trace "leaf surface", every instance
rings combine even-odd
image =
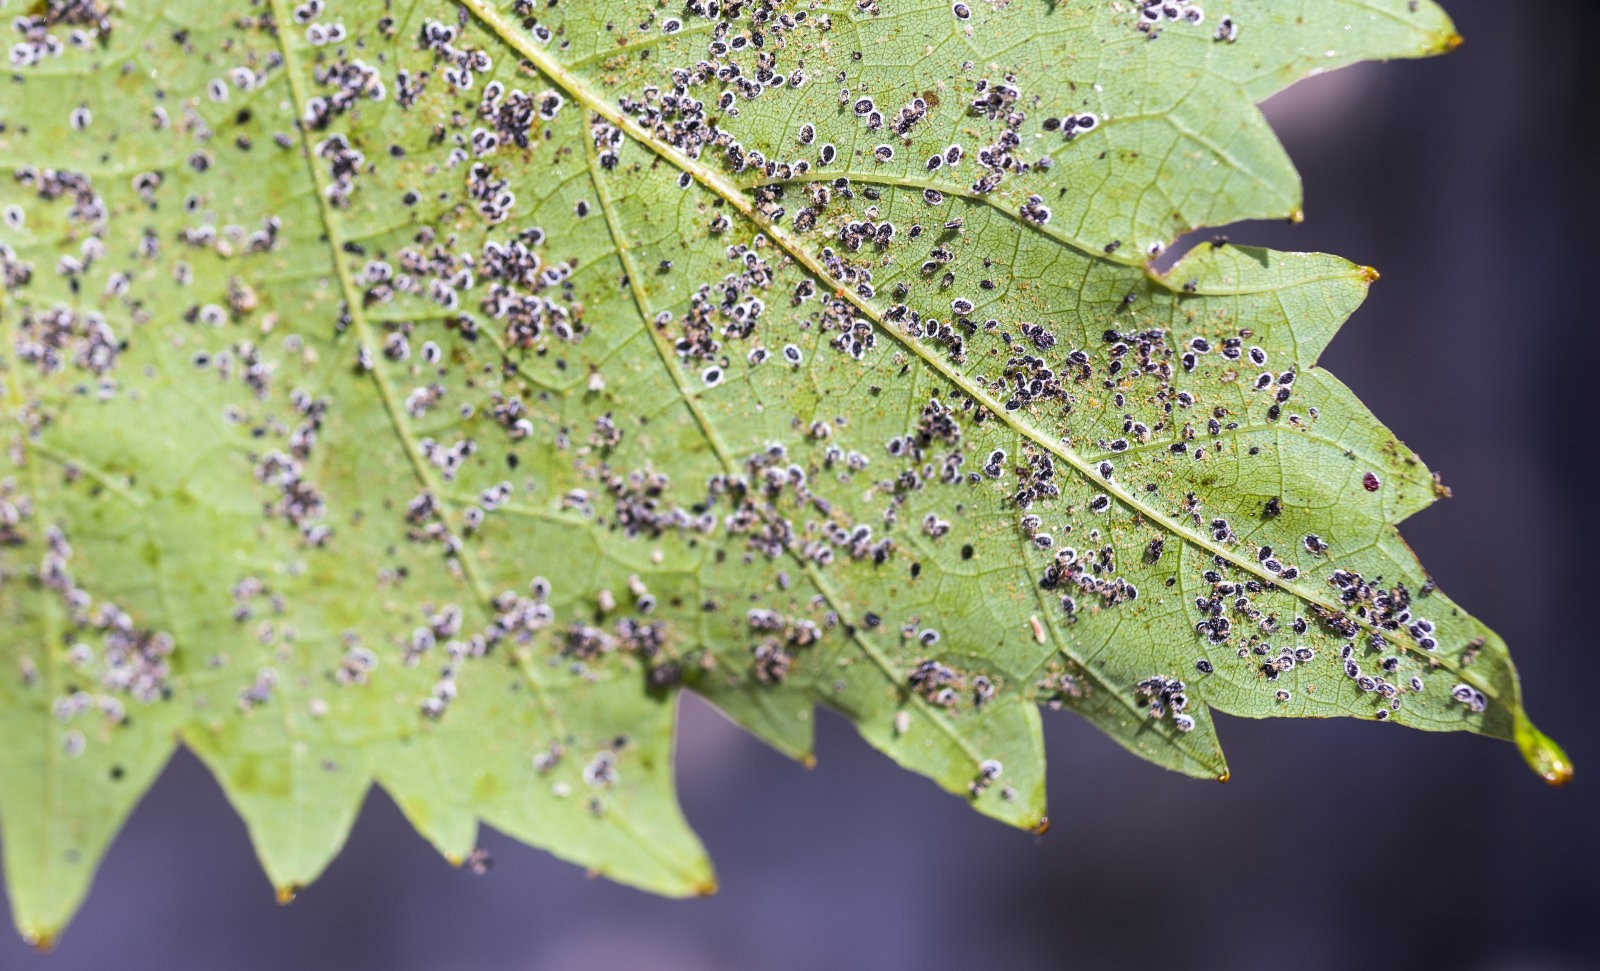
[[[1362,59],[1430,54],[1455,44],[1448,20],[1430,3],[1248,0],[1145,25],[1131,2],[499,2],[42,2],[21,14],[0,122],[3,294],[0,328],[6,452],[0,490],[0,823],[14,916],[26,937],[46,943],[72,915],[111,836],[178,743],[201,756],[245,821],[271,882],[288,897],[336,854],[372,781],[452,860],[469,855],[480,820],[609,877],[666,895],[709,892],[715,879],[671,786],[675,693],[692,689],[779,750],[809,760],[814,705],[838,708],[877,749],[1008,824],[1045,825],[1041,706],[1073,709],[1137,755],[1193,777],[1227,778],[1211,715],[1353,717],[1517,739],[1536,770],[1559,781],[1571,768],[1527,720],[1504,643],[1435,588],[1395,529],[1443,487],[1316,359],[1375,275],[1336,258],[1203,244],[1162,275],[1150,269],[1162,247],[1196,226],[1299,214],[1299,180],[1253,103],[1300,77]]]

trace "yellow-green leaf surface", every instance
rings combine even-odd
[[[1347,716],[1516,739],[1538,772],[1560,781],[1571,768],[1527,720],[1505,645],[1429,582],[1395,525],[1442,493],[1428,469],[1316,360],[1375,275],[1336,258],[1204,244],[1163,274],[1151,269],[1162,247],[1195,226],[1298,214],[1299,181],[1254,103],[1300,77],[1365,58],[1428,55],[1455,43],[1444,13],[1421,1],[841,0],[461,0],[15,0],[0,115],[0,338],[0,813],[8,889],[22,934],[46,942],[69,920],[118,825],[180,743],[207,763],[247,825],[270,881],[287,896],[326,867],[375,781],[444,855],[466,857],[482,821],[608,877],[664,894],[709,892],[713,873],[672,786],[675,695],[692,689],[781,751],[809,760],[815,704],[843,711],[873,746],[992,816],[1025,828],[1045,825],[1041,707],[1072,710],[1142,757],[1198,778],[1228,776],[1211,716]]]

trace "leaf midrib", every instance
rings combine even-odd
[[[323,230],[344,303],[360,345],[366,348],[376,347],[365,315],[360,291],[355,285],[342,254],[345,242],[327,192],[328,186],[318,167],[309,133],[302,121],[308,101],[301,76],[298,56],[284,34],[282,25],[290,22],[284,0],[270,0],[274,18],[278,26],[274,34],[283,57],[303,158],[314,189]],[[401,443],[415,477],[434,497],[443,501],[446,491],[430,470],[403,418],[401,407],[390,381],[379,365],[367,370],[377,389],[392,429]],[[487,606],[492,598],[468,556],[458,554],[455,558],[461,567],[463,577],[481,608]],[[439,514],[452,536],[462,536],[454,523],[447,519],[447,507],[441,506]]]
[[[460,0],[461,4],[502,40],[577,102],[591,110],[714,193],[764,231],[791,257],[824,283],[833,280],[822,265],[780,225],[765,217],[736,185],[707,166],[664,143],[543,50],[526,40],[501,13],[488,7],[483,0]],[[1115,482],[1101,482],[1090,463],[1065,444],[1057,443],[1008,411],[971,380],[884,321],[881,311],[848,288],[839,287],[834,290],[870,319],[878,329],[900,344],[957,388],[1038,447],[1043,448],[1076,470],[1085,481],[1113,496],[1126,507],[1160,525],[1163,530],[1276,588],[1284,589],[1302,601],[1336,613],[1346,613],[1340,604],[1298,586],[1287,586],[1253,561],[1215,544],[1138,501],[1137,497]],[[1377,629],[1364,619],[1351,616],[1359,628],[1399,639],[1403,648],[1446,669],[1494,699],[1499,695],[1492,685],[1448,659],[1421,649],[1408,636]],[[1165,284],[1165,279],[1147,270],[1151,277]]]
[[[281,28],[288,21],[285,0],[269,0],[277,26],[274,34],[283,57],[303,156],[318,202],[321,222],[348,314],[361,345],[374,347],[360,297],[342,255],[344,241],[315,158],[308,131],[301,122],[307,102],[297,56]],[[492,610],[492,597],[465,548],[464,535],[450,517],[450,495],[430,469],[406,423],[393,387],[380,365],[369,370],[391,426],[404,448],[414,475],[440,504],[438,514],[450,534],[463,544],[453,559],[461,567],[461,580],[470,588],[479,610]],[[702,889],[704,884],[657,848],[626,815],[613,811],[607,815],[620,830],[661,865]],[[533,690],[557,737],[568,735],[563,719],[526,657],[516,657],[516,667]]]
[[[825,286],[829,278],[821,266],[774,224],[758,217],[758,212],[740,190],[696,162],[664,146],[616,110],[607,110],[603,99],[557,63],[521,40],[497,15],[471,0],[466,4],[504,43],[533,59],[536,66],[577,101],[629,134],[668,162],[691,175],[757,225],[769,230],[787,253]],[[589,174],[640,319],[673,383],[717,459],[730,476],[739,476],[739,469],[675,363],[663,337],[649,324],[653,314],[613,205],[607,197],[591,137],[581,133]],[[965,754],[976,770],[984,758],[927,700],[906,688],[901,671],[853,624],[848,636],[879,669],[916,714],[930,722]],[[1121,704],[1137,715],[1143,711],[1101,672],[1084,660],[1060,633],[1052,618],[1047,617],[1054,647]],[[814,563],[792,548],[785,548],[832,610],[844,616],[842,601]],[[850,294],[852,303],[869,315],[879,329],[900,335],[885,325],[876,309]],[[1163,734],[1162,739],[1189,758],[1202,761],[1188,750],[1180,738]],[[1043,656],[1027,678],[1030,682],[1049,657]],[[907,344],[918,356],[933,363],[919,346]],[[1009,422],[1016,433],[1032,440],[1025,430]],[[1217,751],[1224,778],[1227,767]],[[1000,413],[991,403],[990,410]]]

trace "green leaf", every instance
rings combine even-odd
[[[1195,226],[1299,213],[1299,180],[1253,103],[1300,77],[1365,58],[1419,56],[1454,45],[1449,20],[1426,1],[1242,0],[1145,31],[1133,2],[527,3],[39,0],[20,15],[0,123],[3,298],[0,313],[5,455],[0,461],[0,815],[10,896],[23,935],[46,944],[78,906],[105,845],[178,743],[201,756],[245,821],[272,884],[288,897],[338,852],[369,783],[383,785],[423,835],[454,861],[470,854],[480,820],[611,878],[664,894],[707,893],[715,880],[671,785],[675,693],[693,689],[782,752],[809,760],[815,703],[842,710],[872,745],[991,816],[1025,828],[1046,824],[1039,704],[1076,711],[1136,754],[1193,777],[1227,778],[1211,715],[1355,717],[1516,739],[1537,771],[1560,782],[1571,766],[1528,722],[1504,643],[1435,588],[1394,527],[1443,491],[1423,466],[1316,359],[1375,275],[1336,258],[1202,244],[1163,275],[1150,269],[1161,247]]]

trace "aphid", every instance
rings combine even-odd
[[[1213,673],[1214,667],[1208,659],[1202,658],[1195,662],[1196,670],[1201,673],[1208,674]]]
[[[957,2],[952,5],[952,12],[956,19],[965,21],[971,17],[971,11],[968,5],[962,2]]]
[[[1487,705],[1487,699],[1481,692],[1471,686],[1464,683],[1459,683],[1452,687],[1451,695],[1453,699],[1467,706],[1472,712],[1483,712]]]
[[[1094,129],[1098,124],[1098,117],[1092,113],[1085,113],[1078,115],[1070,116],[1061,120],[1060,126],[1065,139],[1070,140],[1075,138],[1081,133]]]
[[[616,784],[619,778],[619,774],[616,769],[616,754],[609,750],[603,750],[594,756],[593,760],[586,765],[583,771],[583,780],[592,787],[608,787]]]
[[[1050,208],[1044,205],[1042,197],[1035,195],[1030,195],[1019,210],[1019,214],[1027,221],[1037,225],[1043,225],[1048,223],[1052,214]]]
[[[1378,476],[1374,472],[1368,471],[1363,476],[1362,481],[1362,485],[1365,490],[1369,492],[1376,492],[1380,487],[1381,483]]]

